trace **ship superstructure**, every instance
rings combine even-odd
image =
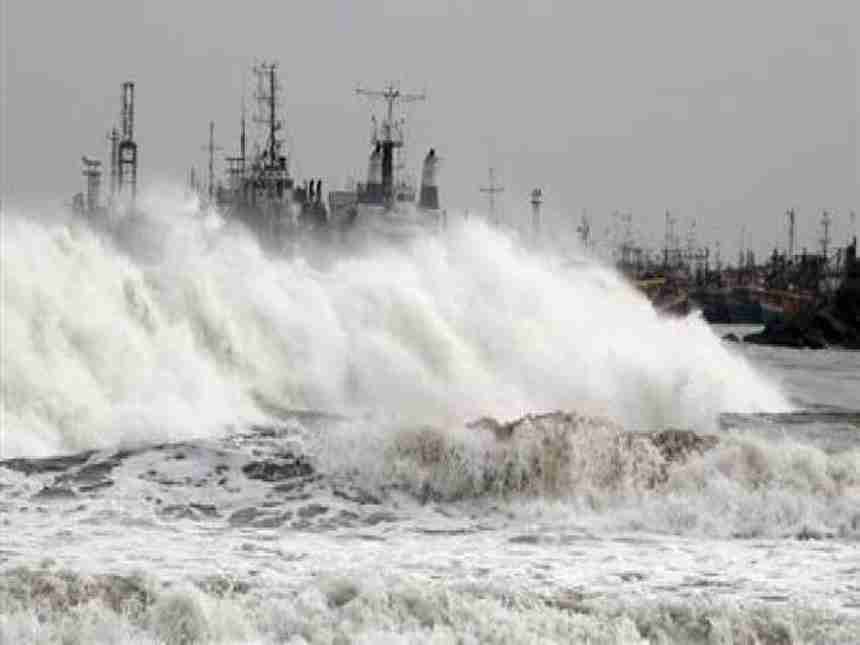
[[[127,81],[121,84],[121,104],[119,118],[119,127],[113,126],[107,136],[109,144],[109,183],[107,196],[102,196],[102,161],[86,156],[82,156],[82,173],[86,180],[86,193],[76,193],[72,199],[72,211],[87,217],[93,225],[102,228],[113,226],[118,216],[133,213],[136,205],[138,174],[138,145],[134,137],[134,100],[135,82]]]
[[[439,205],[438,172],[440,160],[434,149],[430,149],[423,160],[420,190],[416,190],[415,183],[406,171],[404,148],[405,139],[404,128],[405,120],[396,113],[396,106],[401,103],[408,103],[426,100],[426,94],[403,93],[394,83],[381,90],[357,89],[355,94],[384,102],[385,112],[381,121],[372,116],[371,150],[368,162],[366,181],[357,183],[353,190],[335,191],[329,194],[329,203],[333,221],[345,223],[344,227],[387,238],[402,238],[437,229],[443,221]]]
[[[283,249],[303,234],[326,225],[327,215],[322,196],[322,180],[313,179],[298,186],[290,171],[290,160],[284,137],[284,122],[279,113],[281,106],[281,88],[276,63],[264,63],[255,67],[256,89],[254,96],[258,110],[252,119],[263,128],[263,139],[253,143],[253,151],[249,151],[246,112],[242,110],[238,154],[227,157],[227,183],[219,185],[209,191],[215,206],[227,217],[242,221],[257,234],[265,247],[272,249]],[[216,148],[210,136],[210,162]]]
[[[226,173],[219,179],[216,174],[216,155],[223,149],[215,143],[215,122],[208,122],[208,142],[203,148],[208,154],[207,174],[192,167],[189,174],[189,193],[199,198],[201,211],[216,210],[229,222],[240,222],[254,232],[267,252],[293,251],[308,236],[318,240],[353,239],[351,232],[400,238],[437,230],[444,222],[439,198],[438,175],[441,159],[433,148],[424,156],[418,183],[406,169],[404,121],[396,109],[400,104],[426,100],[426,95],[405,93],[392,83],[381,90],[356,89],[358,95],[383,102],[385,110],[379,121],[374,115],[366,180],[342,190],[329,191],[325,199],[322,178],[311,178],[298,183],[291,173],[277,64],[265,62],[254,67],[256,110],[248,117],[243,99],[237,152],[224,158]],[[102,201],[102,163],[86,156],[83,161],[83,173],[87,180],[87,192],[74,195],[73,208],[104,227],[138,225],[123,215],[134,214],[138,180],[138,145],[134,138],[134,82],[125,82],[122,87],[119,125],[109,131],[109,195]],[[249,133],[249,124],[258,126],[255,137]]]

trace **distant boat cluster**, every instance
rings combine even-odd
[[[262,245],[269,250],[283,251],[306,236],[316,237],[349,230],[396,238],[438,228],[443,223],[444,213],[440,208],[438,180],[439,158],[433,148],[423,158],[420,188],[416,187],[405,170],[403,121],[396,112],[397,104],[426,99],[425,94],[406,94],[393,84],[380,91],[357,89],[357,94],[384,101],[387,110],[380,122],[373,118],[373,129],[366,181],[358,183],[348,189],[334,190],[325,195],[322,180],[316,177],[298,182],[291,172],[290,156],[285,145],[283,119],[279,116],[281,88],[276,63],[258,65],[254,68],[257,84],[256,99],[264,134],[260,141],[249,141],[243,107],[237,155],[226,157],[226,175],[222,180],[215,175],[215,156],[214,123],[210,123],[208,178],[204,184],[194,169],[189,174],[189,189],[200,199],[201,209],[215,208],[229,220],[242,222],[257,235]],[[107,225],[121,211],[134,211],[137,191],[137,145],[134,140],[134,83],[127,82],[122,85],[120,127],[111,129],[109,189],[106,197],[102,195],[102,166],[99,160],[83,157],[86,191],[73,196],[73,210],[101,225]]]

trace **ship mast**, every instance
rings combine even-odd
[[[821,221],[822,231],[822,237],[820,241],[822,248],[822,255],[826,264],[829,251],[830,239],[830,229],[832,221],[831,216],[829,211],[825,209],[822,213]]]
[[[241,114],[240,133],[240,148],[238,156],[230,156],[225,158],[228,165],[227,171],[230,179],[230,188],[234,191],[241,191],[241,184],[246,175],[246,114],[244,98],[243,98]]]
[[[268,168],[275,168],[278,164],[282,140],[278,138],[277,132],[283,128],[283,122],[277,118],[278,102],[278,96],[281,89],[277,79],[278,63],[262,63],[254,67],[254,72],[257,76],[257,90],[255,96],[258,102],[260,112],[255,119],[256,122],[265,124],[268,130],[266,155]]]
[[[495,209],[495,195],[504,191],[504,187],[495,183],[495,171],[493,167],[489,167],[489,182],[488,186],[480,188],[480,191],[488,196],[490,218],[492,223],[496,224]]]
[[[123,82],[121,89],[121,137],[117,147],[117,161],[118,169],[117,192],[121,193],[127,189],[130,193],[131,202],[134,206],[137,188],[138,152],[137,144],[134,140],[134,82]]]
[[[795,253],[796,217],[795,209],[791,208],[786,213],[788,221],[788,261],[793,261]]]
[[[208,143],[203,149],[208,152],[208,199],[210,206],[213,202],[215,189],[214,160],[216,151],[220,151],[224,148],[215,144],[214,132],[215,126],[214,120],[209,122],[209,138]]]

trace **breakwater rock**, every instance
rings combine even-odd
[[[746,335],[743,340],[748,343],[797,348],[822,349],[828,347],[838,347],[848,349],[860,349],[860,285],[855,284],[850,286],[843,285],[833,298],[813,309],[783,320],[770,321],[761,332]]]

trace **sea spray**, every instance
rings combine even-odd
[[[334,423],[305,440],[319,470],[334,478],[343,477],[382,500],[390,490],[405,492],[420,504],[438,504],[483,516],[489,508],[502,508],[522,520],[564,525],[587,525],[602,531],[628,530],[710,537],[836,537],[855,539],[860,535],[860,447],[829,453],[814,445],[789,438],[767,438],[748,432],[726,431],[710,434],[687,431],[631,432],[607,419],[561,412],[523,417],[503,424],[488,418],[471,424],[441,427],[351,422]]]
[[[39,454],[146,439],[211,435],[264,417],[257,402],[426,422],[460,421],[488,414],[504,418],[549,409],[573,409],[605,416],[635,429],[672,426],[712,427],[718,412],[782,411],[788,407],[783,395],[717,339],[700,318],[665,319],[612,271],[586,259],[568,268],[554,257],[534,255],[480,221],[455,222],[443,233],[404,245],[345,254],[321,266],[301,256],[273,257],[264,254],[251,236],[213,215],[201,216],[188,204],[161,193],[151,196],[134,226],[115,226],[122,234],[107,237],[71,221],[20,212],[5,212],[2,244],[3,316],[3,455]]]
[[[473,641],[503,644],[530,642],[555,643],[584,642],[613,645],[637,643],[732,643],[855,642],[858,619],[795,604],[772,609],[755,603],[740,604],[701,595],[685,603],[660,602],[635,595],[621,601],[603,602],[576,591],[547,594],[501,591],[484,586],[461,584],[446,588],[434,582],[419,584],[407,579],[388,579],[378,574],[357,579],[328,576],[307,585],[301,591],[268,595],[261,592],[214,594],[189,586],[172,590],[152,588],[147,603],[131,611],[113,606],[92,590],[104,580],[110,581],[107,592],[120,601],[126,600],[127,578],[116,576],[81,576],[65,571],[20,568],[0,575],[0,642],[65,643],[127,643],[143,645],[247,642],[252,643],[462,643],[466,633]],[[80,590],[76,596],[64,595],[67,585]],[[61,599],[65,605],[49,604]]]

